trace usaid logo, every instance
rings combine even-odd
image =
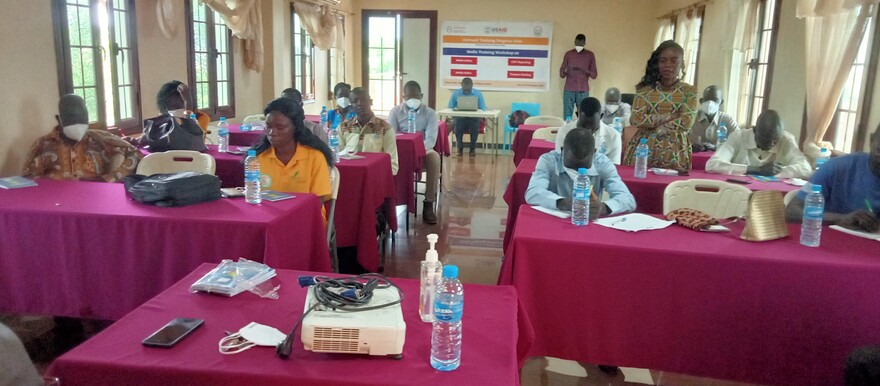
[[[508,32],[508,28],[506,27],[496,27],[488,26],[486,27],[485,28],[485,33],[488,34],[503,34]]]

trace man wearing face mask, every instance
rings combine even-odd
[[[426,184],[423,214],[423,221],[428,224],[436,224],[437,218],[434,208],[434,203],[436,199],[440,172],[440,156],[434,149],[438,134],[438,116],[435,110],[422,103],[423,95],[419,84],[414,81],[409,81],[403,87],[403,103],[392,108],[388,117],[388,122],[398,133],[408,125],[408,114],[411,110],[415,112],[415,127],[417,131],[422,133],[426,154],[425,161],[426,175]]]
[[[352,109],[351,104],[350,95],[352,88],[350,84],[340,82],[334,86],[334,96],[336,103],[336,109],[328,111],[328,121],[332,128],[338,128],[339,124],[352,118],[356,115],[355,111]]]
[[[717,131],[721,123],[725,124],[727,131],[728,138],[739,129],[737,122],[732,116],[720,110],[720,106],[723,104],[722,91],[717,85],[710,85],[704,91],[701,99],[699,100],[701,104],[699,113],[688,135],[691,143],[695,148],[694,152],[709,150],[714,150],[717,137]]]
[[[105,130],[88,129],[89,118],[85,102],[80,96],[68,94],[61,97],[59,104],[58,124],[53,131],[37,140],[30,152],[22,172],[22,176],[56,179],[113,182],[118,182],[135,171],[137,164],[142,156],[136,148],[119,137]]]
[[[615,87],[613,87],[606,90],[605,97],[605,105],[603,109],[604,113],[602,118],[602,122],[607,125],[613,125],[615,118],[620,118],[621,124],[623,127],[630,126],[631,105],[621,101],[621,95],[619,89]]]
[[[593,134],[596,151],[601,154],[605,154],[614,164],[619,165],[621,161],[622,145],[621,134],[611,127],[603,122],[602,117],[601,105],[597,98],[589,97],[583,100],[579,106],[578,113],[578,120],[567,123],[559,129],[556,139],[556,150],[560,150],[566,137],[567,133],[576,128],[584,128],[589,130]]]
[[[797,178],[806,179],[810,177],[812,171],[809,163],[799,148],[793,135],[784,131],[781,120],[777,112],[773,110],[767,110],[758,117],[755,129],[738,130],[729,136],[728,140],[719,148],[706,164],[706,172],[733,175],[751,174],[765,176],[775,176],[781,178]]]
[[[567,119],[571,118],[574,106],[578,106],[583,98],[589,97],[589,79],[596,79],[598,73],[597,70],[595,56],[592,51],[585,49],[586,38],[584,34],[577,34],[575,41],[575,47],[565,53],[560,69],[560,77],[566,79],[563,96],[563,116]]]
[[[603,154],[596,153],[593,135],[588,129],[576,128],[565,135],[563,148],[546,153],[539,158],[525,195],[528,204],[564,211],[571,211],[573,181],[577,178],[577,168],[587,168],[592,187],[590,209],[590,218],[595,219],[601,216],[624,213],[636,210],[636,201],[618,174],[615,165]],[[598,198],[603,196],[604,190],[609,193],[610,198],[600,203]]]

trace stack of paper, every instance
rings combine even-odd
[[[263,264],[240,258],[238,262],[234,262],[231,260],[223,260],[219,265],[196,282],[190,287],[190,291],[199,291],[219,294],[231,297],[248,290],[276,276],[275,270]]]
[[[594,222],[598,225],[625,231],[632,232],[647,230],[664,229],[675,222],[659,219],[655,217],[639,213],[632,213],[624,215],[599,219]]]
[[[856,236],[875,240],[880,241],[880,233],[872,233],[855,230],[850,229],[846,228],[836,225],[831,225],[830,228],[841,232]]]

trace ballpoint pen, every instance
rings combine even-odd
[[[865,198],[864,200],[866,207],[867,208],[869,212],[876,215],[870,202],[869,199]]]
[[[611,226],[614,226],[622,222],[626,221],[628,217],[625,216],[620,219],[612,223],[611,222]]]

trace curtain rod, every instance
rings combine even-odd
[[[670,18],[676,15],[682,11],[688,11],[696,9],[700,7],[704,6],[710,2],[710,0],[702,0],[695,3],[681,8],[675,9],[663,15],[656,17],[656,19],[660,20]]]
[[[298,1],[311,4],[322,7],[326,7],[333,13],[337,15],[348,16],[353,16],[354,14],[350,12],[339,10],[332,7],[341,4],[341,0],[298,0]],[[291,3],[295,3],[295,1],[291,0]]]

